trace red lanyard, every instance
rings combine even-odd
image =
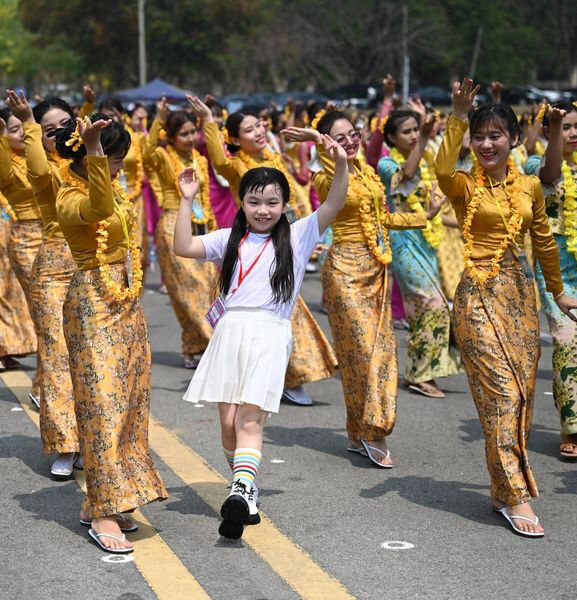
[[[239,264],[239,272],[238,281],[237,285],[235,289],[231,291],[231,296],[237,291],[241,284],[247,277],[258,262],[270,241],[271,237],[268,238],[264,244],[263,247],[252,263],[251,263],[246,272],[243,271],[243,267],[241,253],[241,247],[244,242],[247,238],[250,232],[248,230],[245,235],[241,240],[239,244],[237,252]]]

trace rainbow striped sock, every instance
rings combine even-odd
[[[223,447],[223,451],[228,464],[231,470],[231,472],[234,468],[234,459],[235,451],[233,450],[229,450]]]
[[[261,461],[262,453],[256,449],[250,448],[237,448],[234,453],[234,457],[233,480],[240,480],[248,485],[252,485],[254,481]]]

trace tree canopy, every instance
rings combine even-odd
[[[420,0],[266,0],[146,0],[146,37],[149,78],[161,77],[180,86],[218,93],[311,89],[326,90],[350,83],[368,83],[380,80],[387,71],[399,77],[402,63],[402,5],[408,6],[409,24],[407,40],[411,62],[411,83],[416,86],[439,85],[445,87],[452,78],[468,73],[478,28],[484,29],[476,76],[482,81],[499,79],[513,85],[530,83],[535,79],[567,79],[577,48],[577,0]],[[138,45],[137,0],[86,2],[82,0],[0,0],[0,72],[1,78],[39,87],[52,83],[89,81],[107,91],[138,84]]]

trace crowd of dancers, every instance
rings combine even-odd
[[[577,316],[577,177],[577,103],[543,104],[520,116],[499,99],[501,84],[492,84],[493,102],[475,106],[476,87],[469,78],[452,85],[452,114],[448,117],[414,99],[401,107],[391,75],[383,80],[384,99],[376,114],[352,114],[328,103],[290,104],[283,110],[246,109],[230,114],[213,98],[189,97],[187,106],[173,111],[163,98],[152,111],[138,104],[126,111],[117,99],[104,100],[95,111],[93,91],[85,87],[85,104],[77,111],[60,98],[43,98],[32,108],[22,93],[8,91],[0,119],[0,371],[20,367],[16,358],[37,352],[37,367],[29,397],[39,407],[43,453],[56,455],[50,471],[55,477],[68,478],[75,467],[85,469],[87,492],[79,515],[91,538],[105,551],[125,554],[135,549],[124,534],[139,527],[130,514],[138,507],[169,496],[147,450],[151,355],[140,297],[152,250],[156,253],[163,284],[182,331],[182,367],[195,371],[184,400],[218,403],[223,451],[231,471],[232,488],[221,509],[220,535],[234,539],[260,520],[256,477],[262,455],[263,428],[268,414],[278,412],[282,398],[303,406],[313,402],[302,386],[340,373],[346,410],[347,450],[362,455],[380,469],[395,466],[388,441],[395,425],[398,376],[395,324],[407,327],[408,345],[401,385],[435,400],[446,396],[437,380],[465,371],[484,433],[493,508],[504,516],[517,534],[534,538],[545,535],[529,501],[539,494],[527,453],[540,351],[538,302],[545,312],[553,340],[553,393],[561,424],[560,455],[577,459]],[[334,341],[334,349],[298,292],[306,272],[321,267],[323,299]]]

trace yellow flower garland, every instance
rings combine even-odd
[[[389,233],[386,224],[386,217],[387,211],[386,206],[381,206],[380,211],[377,203],[385,200],[386,192],[381,180],[370,165],[365,164],[356,175],[348,180],[351,191],[359,198],[359,213],[361,225],[366,242],[371,252],[378,262],[384,265],[390,264],[392,260],[392,253],[389,242]],[[382,236],[382,245],[378,243],[378,229]],[[373,202],[370,201],[373,195]]]
[[[12,221],[18,221],[17,217],[8,201],[2,193],[0,193],[0,208],[5,211]]]
[[[464,259],[465,267],[482,282],[497,275],[500,269],[500,263],[506,250],[517,238],[521,230],[523,222],[519,201],[521,192],[520,176],[513,159],[510,155],[507,162],[508,174],[505,184],[510,190],[508,197],[511,205],[511,216],[506,226],[507,233],[501,242],[491,261],[491,267],[489,271],[481,270],[476,267],[472,258],[473,254],[474,244],[470,231],[474,217],[480,206],[485,190],[485,172],[481,166],[477,165],[475,177],[475,191],[471,200],[467,206],[467,211],[463,223],[463,236],[465,245],[464,252]]]
[[[429,197],[433,184],[429,169],[425,160],[421,159],[419,166],[421,175],[420,176],[425,189],[425,196],[423,199],[417,194],[418,186],[407,197],[407,203],[410,209],[417,214],[426,211],[422,202],[426,202],[428,207]],[[441,215],[437,214],[433,219],[427,221],[426,228],[422,230],[423,237],[431,247],[435,249],[439,247],[444,235],[444,227]],[[390,155],[401,167],[407,161],[397,148],[392,148]]]
[[[281,171],[285,176],[288,182],[290,190],[290,196],[289,203],[295,211],[297,218],[301,217],[299,209],[297,205],[297,199],[292,176],[290,175],[286,166],[280,154],[271,152],[268,148],[265,148],[262,153],[263,157],[268,164],[259,163],[253,156],[243,150],[239,150],[236,154],[249,169],[251,169],[265,166],[269,166]]]
[[[200,180],[201,201],[203,210],[203,216],[200,220],[192,213],[192,220],[195,224],[202,225],[206,225],[211,219],[215,220],[210,202],[210,185],[207,160],[195,149],[193,149],[191,157],[194,168]],[[170,159],[176,185],[178,190],[178,175],[182,172],[183,168],[177,152],[172,145],[168,145],[165,149]]]
[[[564,228],[564,234],[567,239],[567,249],[577,259],[577,189],[576,176],[567,161],[563,160],[562,166],[564,198],[563,204]],[[577,152],[573,154],[573,161],[577,163]]]
[[[120,302],[138,297],[142,286],[143,273],[142,269],[139,244],[140,240],[140,233],[136,225],[136,217],[132,207],[132,203],[127,201],[121,186],[117,181],[112,181],[112,187],[127,210],[127,219],[131,224],[129,235],[129,243],[130,265],[132,273],[132,283],[128,288],[122,289],[119,283],[113,280],[110,275],[111,267],[106,261],[106,253],[109,234],[108,229],[110,222],[106,219],[98,222],[96,241],[96,257],[100,274],[103,282],[108,291],[116,301]],[[63,183],[71,187],[76,187],[88,194],[88,186],[81,180],[73,177],[68,170],[63,173]]]
[[[390,115],[386,115],[385,117],[381,118],[375,116],[371,119],[369,129],[371,133],[375,133],[377,130],[384,135],[384,131],[387,123],[389,119]]]

